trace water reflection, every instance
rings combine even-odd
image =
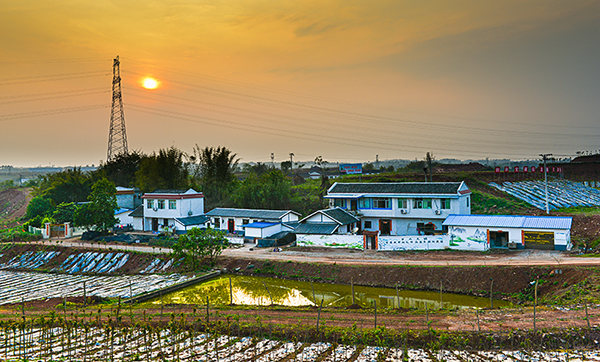
[[[247,305],[271,305],[271,300],[275,304],[290,306],[318,305],[323,299],[323,306],[329,306],[346,307],[352,304],[351,287],[347,285],[341,285],[318,283],[313,283],[314,293],[310,282],[304,282],[270,278],[232,275],[231,278],[233,303]],[[378,308],[414,308],[425,309],[426,305],[431,309],[439,309],[443,300],[443,308],[480,308],[489,307],[490,302],[489,298],[475,297],[445,293],[441,297],[439,292],[433,292],[400,290],[397,297],[395,289],[355,286],[355,303],[367,308],[377,302]],[[205,304],[207,295],[211,304],[222,305],[230,303],[229,276],[221,276],[206,282],[163,296],[163,303],[170,304]],[[509,302],[494,300],[494,307],[509,306]],[[160,298],[151,301],[155,303],[160,303]]]

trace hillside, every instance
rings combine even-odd
[[[30,188],[10,188],[0,192],[0,228],[8,228],[16,226],[19,224],[21,219],[25,216],[28,204],[32,197]]]

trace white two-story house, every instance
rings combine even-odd
[[[204,196],[201,192],[197,192],[192,189],[186,190],[157,190],[150,193],[145,193],[142,197],[143,201],[143,219],[142,228],[146,231],[160,231],[166,227],[171,230],[184,231],[193,226],[202,226],[210,220],[204,216]]]
[[[328,190],[328,194],[324,197],[330,199],[330,207],[339,207],[355,213],[361,220],[360,229],[364,234],[395,235],[403,236],[408,235],[431,234],[442,229],[442,223],[449,214],[471,214],[470,196],[471,192],[464,182],[399,182],[397,183],[335,183]]]

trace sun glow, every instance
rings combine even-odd
[[[148,77],[144,79],[142,83],[143,87],[147,89],[155,89],[158,87],[159,83],[156,79]]]

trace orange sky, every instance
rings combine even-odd
[[[361,1],[68,1],[6,0],[0,3],[0,70],[0,124],[3,136],[0,145],[0,163],[17,166],[97,164],[106,158],[111,97],[112,59],[119,54],[122,63],[123,97],[129,148],[150,152],[173,145],[189,153],[194,146],[227,146],[245,161],[269,161],[272,152],[277,163],[288,159],[291,151],[300,160],[312,160],[320,154],[327,161],[357,162],[391,158],[420,159],[429,150],[438,158],[534,158],[541,153],[572,155],[577,151],[599,149],[600,53],[600,1]],[[154,91],[142,88],[142,78],[153,75],[161,84]]]

